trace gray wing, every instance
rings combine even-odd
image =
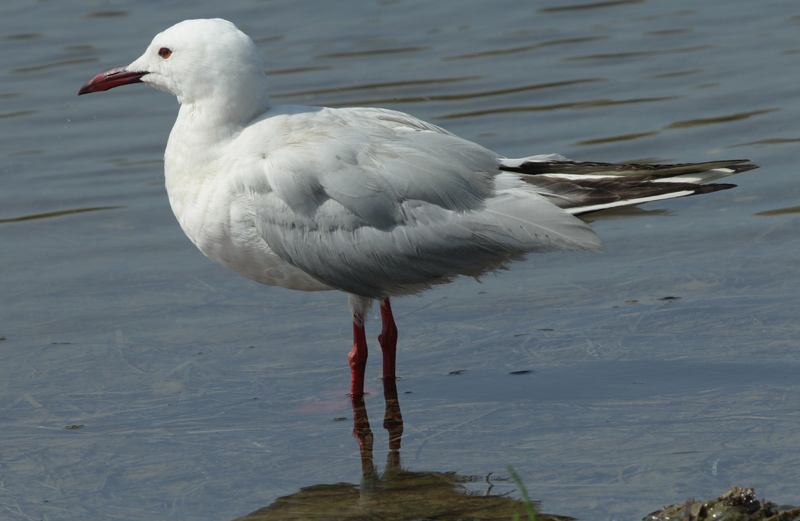
[[[599,249],[600,241],[588,226],[531,190],[526,183],[504,181],[502,189],[495,183],[501,158],[488,150],[405,114],[377,109],[325,109],[318,112],[296,115],[287,121],[294,141],[272,147],[263,162],[264,189],[252,194],[257,229],[272,250],[283,259],[326,284],[357,295],[375,298],[416,292],[460,275],[478,276],[528,252],[561,249]]]

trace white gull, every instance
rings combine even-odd
[[[735,185],[703,183],[757,167],[743,159],[679,165],[615,164],[571,161],[553,154],[511,160],[405,113],[377,108],[332,108],[270,105],[264,65],[252,40],[227,20],[185,20],[157,35],[142,56],[130,64],[101,73],[85,84],[78,94],[102,91],[122,85],[142,82],[177,96],[181,106],[165,151],[165,180],[170,204],[184,232],[207,257],[239,274],[264,284],[306,291],[338,289],[347,293],[353,317],[354,345],[348,356],[351,368],[351,396],[362,397],[367,353],[364,318],[374,299],[380,301],[384,381],[394,381],[397,334],[389,297],[416,293],[461,275],[480,276],[528,253],[561,250],[600,250],[602,241],[578,215],[609,208],[724,189]]]

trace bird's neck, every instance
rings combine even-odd
[[[178,116],[169,138],[165,159],[169,160],[169,156],[178,157],[199,164],[207,164],[229,141],[237,136],[252,120],[265,112],[270,106],[268,93],[265,80],[263,85],[256,84],[247,89],[229,90],[195,100],[190,101],[179,99],[181,104]]]
[[[265,88],[264,91],[231,93],[227,96],[213,96],[192,102],[182,102],[176,125],[181,124],[184,132],[199,132],[213,139],[226,139],[232,134],[237,133],[256,117],[268,109],[270,105],[268,93]]]

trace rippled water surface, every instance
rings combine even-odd
[[[275,103],[384,106],[413,113],[511,157],[550,152],[597,161],[693,161],[749,157],[762,167],[736,177],[737,189],[650,205],[593,223],[606,246],[605,253],[537,255],[479,283],[469,279],[394,303],[400,334],[398,390],[404,426],[399,465],[410,474],[461,476],[452,491],[521,497],[504,466],[512,464],[543,512],[589,519],[637,519],[665,504],[719,495],[736,483],[778,503],[800,504],[800,327],[797,320],[800,269],[798,153],[800,149],[800,3],[780,0],[523,1],[358,1],[38,2],[11,0],[0,6],[2,81],[0,88],[0,283],[0,519],[224,520],[237,518],[318,485],[336,485],[365,516],[383,490],[364,476],[347,396],[350,323],[344,294],[308,294],[264,287],[239,277],[205,259],[181,233],[164,194],[161,155],[178,106],[172,97],[141,85],[78,98],[77,89],[99,71],[128,63],[140,55],[154,34],[181,19],[215,16],[231,19],[255,39],[266,61]],[[367,410],[372,420],[375,471],[388,479],[400,469],[384,428],[377,352],[368,367]],[[313,498],[320,511],[342,510]]]

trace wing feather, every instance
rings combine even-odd
[[[257,231],[277,256],[326,284],[360,296],[375,298],[421,291],[429,286],[450,281],[458,275],[477,276],[505,265],[508,261],[529,252],[562,249],[599,249],[600,241],[587,225],[524,186],[496,187],[494,181],[500,159],[490,151],[400,113],[370,109],[370,118],[351,110],[341,113],[327,109],[309,115],[308,126],[337,127],[335,139],[312,139],[319,132],[306,132],[309,139],[274,149],[262,164],[270,189],[252,193]]]

